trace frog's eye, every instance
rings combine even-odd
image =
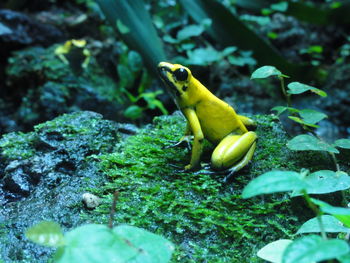
[[[180,81],[184,81],[187,80],[188,76],[188,74],[187,70],[183,68],[178,68],[180,69],[175,70],[174,73],[173,73],[176,79],[176,80]]]

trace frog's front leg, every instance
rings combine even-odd
[[[201,126],[196,113],[194,109],[190,108],[185,108],[184,110],[183,108],[183,113],[187,119],[188,127],[190,127],[191,133],[192,133],[194,137],[191,155],[191,159],[190,164],[185,166],[185,170],[192,170],[199,166],[201,155],[202,154],[204,137],[201,127]]]
[[[213,168],[218,170],[222,170],[229,169],[230,174],[234,173],[244,167],[252,158],[256,146],[256,142],[257,136],[255,132],[250,131],[241,135],[237,135],[231,134],[227,135],[218,145],[215,149],[212,155],[211,159],[211,163]]]

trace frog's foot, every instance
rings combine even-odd
[[[211,158],[212,166],[215,170],[223,170],[229,173],[228,174],[223,181],[225,182],[229,181],[233,174],[241,169],[248,164],[252,157],[254,153],[256,146],[256,142],[257,136],[255,132],[250,131],[242,135],[229,135],[224,138],[215,149],[213,153]]]
[[[257,126],[256,122],[253,120],[247,117],[242,115],[238,115],[239,118],[247,129],[250,131],[252,131],[256,130]]]
[[[185,169],[184,170],[183,166],[176,165],[172,164],[168,164],[169,167],[171,167],[174,174],[179,174],[186,173],[189,171]]]

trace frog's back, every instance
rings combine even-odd
[[[210,93],[206,98],[198,102],[195,107],[195,110],[199,119],[203,133],[205,138],[214,143],[221,141],[225,136],[231,133],[243,134],[246,130],[246,129],[233,108],[228,104]]]

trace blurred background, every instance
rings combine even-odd
[[[46,0],[3,0],[0,4],[0,133],[32,130],[33,126],[64,113],[82,110],[90,110],[103,114],[105,118],[123,122],[132,122],[138,125],[149,123],[154,116],[171,113],[176,110],[175,104],[161,84],[156,73],[156,66],[160,60],[187,65],[196,77],[211,91],[231,104],[239,113],[256,114],[270,114],[273,107],[286,104],[277,78],[250,80],[251,73],[260,66],[271,65],[290,77],[285,82],[298,81],[325,90],[328,94],[327,99],[305,94],[292,99],[294,104],[300,107],[321,110],[329,116],[320,123],[319,132],[327,138],[349,135],[350,105],[350,1],[314,0],[310,1],[238,0],[131,0]]]

